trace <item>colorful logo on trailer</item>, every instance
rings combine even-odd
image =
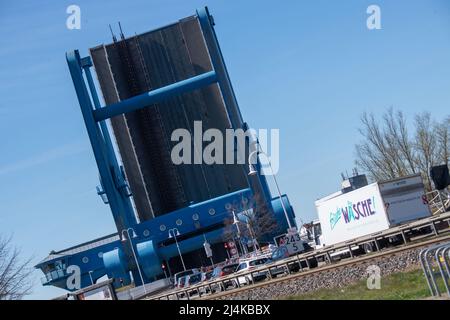
[[[346,206],[342,207],[338,207],[335,212],[330,212],[330,224],[332,231],[339,221],[343,220],[345,224],[348,224],[358,220],[366,218],[375,214],[376,213],[375,206],[375,201],[373,197],[355,203],[348,201]]]

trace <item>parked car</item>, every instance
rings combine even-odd
[[[235,272],[239,264],[237,263],[232,263],[222,266],[218,266],[213,269],[211,277],[209,281],[214,282],[214,281],[231,274]],[[223,284],[221,283],[215,283],[211,284],[211,290],[214,292],[223,291],[227,289],[228,287],[233,286],[233,284],[231,280],[226,280]]]
[[[212,271],[211,278],[207,281],[209,282],[213,282],[222,276],[222,267],[220,266],[216,266]],[[224,289],[220,283],[212,283],[210,286],[213,293],[216,292],[221,291]]]
[[[237,268],[239,265],[239,263],[234,263],[226,265],[222,268],[221,274],[221,277],[230,275],[236,272]],[[227,280],[223,282],[225,287],[223,289],[225,290],[229,288],[230,287],[236,287],[236,284],[231,280]]]
[[[212,274],[211,279],[215,279],[221,276],[222,268],[223,267],[218,266],[216,267],[212,270]]]
[[[270,273],[272,277],[275,277],[283,274],[292,273],[298,272],[300,270],[300,266],[298,262],[296,261],[297,262],[292,262],[288,264],[289,272],[286,266],[284,265],[277,266],[270,269]],[[289,257],[288,249],[284,246],[282,246],[274,250],[271,256],[266,263],[269,268],[271,264],[275,265],[277,261],[278,262],[284,259]]]
[[[186,279],[185,280],[184,288],[188,288],[196,285],[200,283],[201,283],[202,275],[201,271],[196,273],[185,276]],[[191,291],[189,291],[189,296],[191,296],[199,292],[197,291],[199,290],[195,289]]]
[[[207,285],[209,281],[213,280],[214,270],[209,270],[211,271],[203,272],[201,274],[201,279],[200,283]],[[208,286],[204,286],[206,287],[201,287],[199,291],[203,294],[205,293],[209,293],[210,291],[210,287]]]
[[[187,276],[186,285],[186,287],[192,286],[197,284],[201,282],[202,280],[202,273],[198,272],[200,273],[195,273]]]
[[[301,261],[301,268],[298,262],[293,262],[289,264],[289,270],[291,273],[298,272],[300,269],[309,267],[314,268],[318,266],[318,261],[314,258],[311,257],[307,259],[308,263],[307,264],[306,260]],[[274,249],[270,258],[270,262],[269,263],[282,260],[289,257],[290,256],[288,250],[285,246],[280,246],[275,249]],[[309,244],[305,243],[303,244],[304,248],[304,252],[309,252],[314,250]],[[272,271],[271,269],[271,273],[272,275]]]
[[[189,275],[184,275],[186,276],[179,277],[178,282],[177,280],[176,288],[179,289],[185,288],[187,285],[187,281],[189,277]]]
[[[201,282],[205,282],[211,280],[213,276],[214,270],[210,270],[212,271],[202,272],[201,275]]]
[[[233,264],[228,264],[222,267],[221,270],[220,274],[221,278],[223,276],[229,275],[235,272],[236,272],[236,268],[238,267],[239,263],[231,263]]]
[[[266,264],[269,259],[265,257],[260,258],[254,258],[246,260],[241,261],[238,266],[236,270],[236,274],[243,273],[247,273],[247,272],[257,268],[257,267],[262,266]],[[260,271],[256,271],[250,274],[243,276],[237,278],[239,285],[246,285],[266,279],[268,275],[268,270],[262,270]]]
[[[179,289],[185,286],[185,278],[184,281],[180,281],[181,279],[187,276],[195,273],[199,273],[199,270],[195,268],[193,269],[191,269],[179,272],[174,275],[174,283],[175,287]]]

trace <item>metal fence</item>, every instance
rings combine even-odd
[[[448,189],[447,189],[439,191],[440,190],[433,190],[425,194],[431,211],[434,214],[440,213],[444,213],[450,206],[450,193]]]
[[[424,249],[420,252],[420,260],[427,282],[430,292],[432,296],[441,296],[441,292],[439,286],[439,279],[442,279],[446,292],[450,297],[450,286],[449,282],[450,276],[450,242],[445,242],[447,243],[440,244]]]
[[[297,263],[301,271],[311,269],[311,256],[307,257],[296,256],[296,257],[276,263],[259,267],[247,272],[237,273],[227,276],[219,278],[219,279],[181,289],[175,290],[150,298],[160,300],[169,300],[190,299],[193,295],[200,297],[204,295],[225,291],[231,288],[235,289],[258,282],[257,278],[261,277],[261,274],[265,274],[267,279],[272,279],[274,276],[274,269],[278,274],[280,269],[284,270],[283,274],[286,275],[291,274],[289,266]],[[242,284],[240,279],[245,279],[245,284]]]
[[[254,274],[258,274],[267,273],[267,278],[272,279],[272,271],[284,268],[286,275],[292,273],[289,267],[293,264],[298,264],[299,271],[310,270],[320,262],[333,263],[333,254],[346,250],[350,258],[365,253],[354,251],[355,247],[362,248],[365,244],[369,244],[373,251],[380,251],[386,247],[386,242],[382,240],[395,237],[401,241],[401,244],[406,244],[412,240],[411,236],[414,231],[422,232],[424,236],[437,236],[450,230],[450,212],[448,212],[409,223],[380,232],[323,248],[306,253],[296,255],[281,261],[259,267],[247,272],[237,273],[211,281],[192,286],[186,288],[173,290],[162,294],[150,297],[150,299],[162,299],[166,300],[175,299],[189,299],[193,296],[201,296],[230,288],[235,289],[247,284],[255,284]],[[239,278],[249,279],[246,284],[240,284]],[[449,250],[445,251],[448,257]]]

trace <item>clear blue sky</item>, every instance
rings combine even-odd
[[[114,232],[114,224],[108,208],[102,204],[94,189],[98,182],[98,174],[65,60],[64,51],[77,48],[85,55],[88,48],[111,40],[108,25],[121,21],[126,35],[143,32],[192,14],[198,6],[208,5],[216,20],[216,30],[245,120],[254,128],[281,128],[281,163],[278,178],[283,192],[288,194],[298,216],[308,220],[315,218],[314,200],[339,189],[341,172],[353,168],[354,145],[359,139],[357,129],[360,114],[365,110],[380,113],[390,106],[402,109],[410,120],[415,113],[429,109],[436,119],[449,114],[450,88],[450,3],[444,0],[402,1],[318,1],[206,0],[78,1],[1,1],[0,6],[0,149],[0,234],[13,234],[15,243],[23,249],[24,256],[35,255],[35,262],[47,255],[51,248],[57,250]],[[369,31],[366,27],[366,9],[371,3],[381,6],[382,30]],[[81,7],[82,30],[68,30],[65,25],[67,6],[74,3]],[[40,287],[39,278],[42,274],[37,270],[35,291],[31,298],[49,298],[61,294],[61,290]]]

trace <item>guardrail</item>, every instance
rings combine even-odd
[[[444,189],[446,190],[433,190],[425,194],[428,201],[429,206],[432,213],[444,213],[449,206],[450,206],[450,193],[448,189]]]
[[[292,256],[281,261],[259,267],[247,272],[237,273],[204,283],[199,284],[185,288],[173,290],[162,294],[150,297],[150,299],[161,300],[171,300],[172,297],[177,300],[185,298],[189,300],[192,293],[198,294],[200,298],[204,294],[212,293],[216,288],[225,291],[227,290],[230,284],[234,289],[242,286],[237,278],[248,278],[251,285],[255,283],[253,275],[257,273],[267,273],[267,278],[272,279],[272,269],[285,268],[287,275],[292,273],[289,266],[293,264],[298,264],[299,268],[299,272],[312,269],[322,261],[329,264],[333,262],[332,254],[344,250],[348,250],[350,258],[363,254],[354,252],[353,248],[357,247],[361,248],[365,244],[373,244],[374,251],[380,251],[388,246],[382,243],[382,239],[397,237],[402,239],[402,244],[406,244],[412,240],[408,233],[430,227],[431,231],[425,234],[427,236],[436,236],[450,230],[450,212],[440,214],[402,225],[369,235],[333,245],[309,252]],[[438,228],[437,225],[447,223],[447,228]],[[450,251],[446,251],[448,255]]]
[[[450,242],[448,242],[443,244],[439,244],[425,249],[420,252],[420,260],[427,282],[431,295],[436,296],[441,296],[437,279],[441,276],[447,293],[450,297],[450,286],[449,282],[450,278]],[[435,272],[433,268],[434,265],[437,265],[439,269],[439,272]]]

